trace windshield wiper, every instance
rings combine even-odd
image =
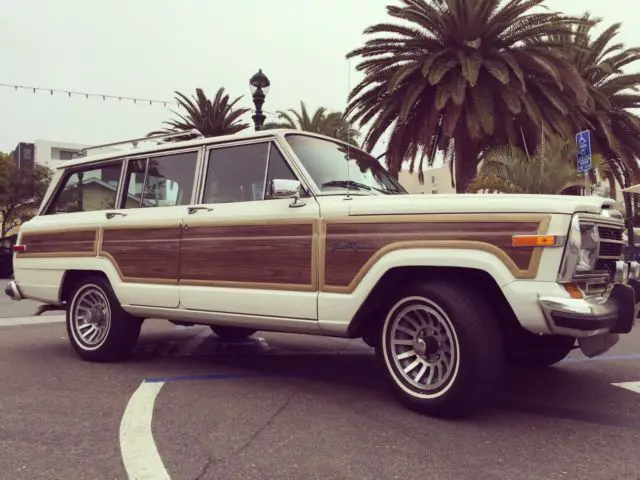
[[[322,183],[322,187],[339,187],[352,188],[371,191],[372,187],[368,186],[368,185],[357,182],[350,180],[336,180],[334,181],[327,182],[323,184]]]

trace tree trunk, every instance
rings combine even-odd
[[[466,193],[469,186],[477,174],[479,150],[471,139],[459,140],[456,139],[455,144],[455,163],[454,165],[456,193]]]
[[[610,189],[610,197],[615,200],[617,195],[616,182],[616,180],[613,172],[611,171],[606,171],[605,175],[608,181]]]

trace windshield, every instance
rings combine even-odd
[[[299,134],[289,134],[285,137],[299,159],[323,193],[339,192],[343,193],[347,188],[354,193],[363,194],[403,194],[407,193],[400,183],[389,174],[375,158],[356,148],[328,140]]]

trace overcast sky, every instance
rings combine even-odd
[[[349,85],[349,68],[344,54],[363,43],[362,31],[367,26],[387,19],[385,5],[398,3],[394,0],[109,0],[0,0],[0,83],[148,98],[172,100],[175,89],[190,94],[201,86],[210,97],[223,85],[233,98],[242,95],[241,106],[252,107],[247,79],[261,67],[272,83],[264,108],[270,112],[299,106],[301,99],[312,109],[322,105],[339,111],[344,108]],[[10,152],[18,142],[39,139],[87,144],[103,143],[144,135],[172,116],[163,105],[134,104],[130,101],[72,98],[62,95],[0,88],[0,151]],[[607,23],[623,22],[621,41],[628,45],[640,46],[640,22],[633,0],[547,0],[550,8],[578,15],[589,9],[594,15],[604,17]],[[353,62],[352,85],[360,79]],[[380,153],[384,147],[380,144],[375,150]]]

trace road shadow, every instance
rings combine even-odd
[[[117,374],[122,367],[143,377],[169,380],[191,375],[196,377],[231,373],[230,377],[241,381],[244,376],[278,377],[282,382],[302,380],[348,389],[354,395],[369,399],[375,398],[384,403],[396,403],[389,390],[385,374],[372,349],[347,347],[342,349],[336,341],[302,339],[298,345],[292,335],[282,345],[271,338],[267,343],[259,337],[236,343],[221,342],[213,335],[206,338],[195,352],[184,353],[185,343],[193,340],[193,332],[167,330],[163,332],[149,332],[144,335],[129,360],[120,365],[108,364],[109,375]],[[482,415],[485,420],[505,412],[592,423],[635,430],[640,430],[640,411],[637,415],[636,397],[633,393],[611,386],[612,370],[622,368],[615,362],[608,362],[605,369],[594,368],[591,364],[575,362],[542,369],[510,368],[494,399]],[[52,339],[37,347],[41,354],[79,360],[65,339]],[[102,368],[93,364],[92,369]]]

